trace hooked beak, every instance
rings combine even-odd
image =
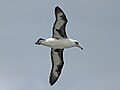
[[[84,49],[79,45],[76,46],[82,50]]]

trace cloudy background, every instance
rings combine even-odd
[[[55,0],[0,0],[0,90],[120,90],[120,1],[118,0]],[[47,38],[51,36],[51,31],[54,20],[54,9],[56,5],[60,6],[66,14],[69,21],[67,25],[67,34],[72,38],[76,39],[80,42],[84,49],[83,51],[77,48],[73,48],[65,50],[64,53],[65,64],[62,75],[53,87],[49,86],[48,81],[51,64],[50,59],[50,49],[46,47],[42,46],[37,46],[33,43],[40,37]]]

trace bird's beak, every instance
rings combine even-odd
[[[84,49],[79,45],[76,46],[82,50]]]

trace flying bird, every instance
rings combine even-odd
[[[65,48],[77,47],[81,49],[82,51],[83,49],[78,41],[73,39],[68,38],[68,37],[65,30],[66,25],[68,21],[65,14],[60,7],[56,6],[55,9],[55,17],[56,19],[53,26],[53,30],[52,37],[47,39],[39,38],[35,44],[39,45],[43,45],[51,48],[51,57],[52,67],[50,75],[49,82],[51,86],[57,81],[60,75],[64,64],[63,57],[63,52]]]

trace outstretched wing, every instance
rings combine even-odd
[[[52,65],[52,69],[51,70],[49,82],[51,86],[56,82],[59,77],[61,73],[64,62],[63,59],[63,50],[65,49],[53,49],[52,47],[51,51],[51,55]]]
[[[63,11],[57,6],[56,8],[55,6],[55,15],[56,19],[53,27],[53,36],[52,37],[57,39],[66,38],[67,38],[67,37],[65,29],[66,25],[68,21]]]

